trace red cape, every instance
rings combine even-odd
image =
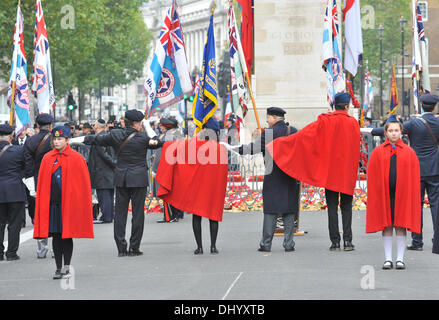
[[[357,179],[360,153],[360,129],[357,121],[345,111],[336,111],[334,112],[321,114],[316,121],[310,124],[298,132],[290,136],[277,138],[266,147],[281,170],[290,176],[302,182],[315,186],[346,194],[353,195]]]
[[[59,158],[62,170],[62,228],[63,226],[62,238],[93,238],[92,194],[89,173],[86,162],[81,155],[68,146]],[[44,156],[41,165],[38,178],[37,192],[34,223],[34,239],[47,238],[49,233],[49,217],[52,169],[55,161],[59,153],[55,148]]]
[[[397,174],[395,198],[395,203],[394,226],[406,228],[415,233],[420,233],[421,227],[421,219],[420,172],[420,168],[418,159],[413,149],[406,145],[400,140],[396,143],[397,170]],[[375,148],[371,155],[368,166],[367,201],[366,233],[371,233],[381,231],[386,227],[392,227],[389,190],[389,177],[391,150],[391,146],[387,139],[383,144]]]
[[[165,143],[162,150],[161,160],[156,175],[156,179],[160,186],[158,192],[158,196],[178,209],[216,221],[222,221],[227,181],[228,164],[227,163],[227,153],[224,147],[213,141],[198,140],[196,137],[188,140],[180,140]],[[207,163],[200,155],[207,155],[211,161]]]

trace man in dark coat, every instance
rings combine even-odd
[[[438,217],[439,205],[439,146],[437,141],[439,141],[439,118],[435,117],[434,113],[439,97],[435,95],[425,94],[420,99],[421,104],[424,111],[420,118],[413,118],[407,121],[403,125],[403,133],[408,135],[410,141],[410,145],[414,150],[419,160],[421,173],[421,213],[422,213],[425,195],[427,191],[434,229],[433,248],[433,253],[439,254],[439,221]],[[420,251],[423,249],[423,238],[422,233],[423,219],[423,215],[421,214],[421,234],[412,233],[412,244],[406,249]],[[374,135],[384,136],[384,128],[374,128],[371,133]],[[364,134],[367,130],[362,130]]]
[[[111,223],[114,218],[114,171],[116,167],[116,161],[114,149],[110,146],[105,147],[94,144],[90,146],[90,150],[88,160],[88,168],[90,173],[91,183],[91,187],[96,190],[99,206],[102,212],[102,217],[95,223]],[[97,136],[105,135],[106,123],[103,119],[98,119],[94,125],[94,130]]]
[[[262,152],[265,162],[265,173],[263,187],[264,218],[263,229],[263,234],[258,251],[267,252],[271,251],[272,240],[276,226],[277,216],[282,215],[284,226],[284,240],[283,245],[286,252],[294,251],[295,243],[293,239],[294,235],[294,220],[299,211],[299,207],[300,183],[295,179],[290,177],[280,170],[271,157],[270,153],[265,152],[265,145],[279,137],[285,136],[297,132],[295,128],[288,125],[284,120],[285,110],[275,107],[271,107],[267,109],[267,121],[269,128],[263,130],[258,140],[248,145],[244,145],[239,147],[232,147],[225,145],[229,150],[237,151],[240,155],[249,154],[256,154]]]
[[[118,251],[118,257],[128,256],[136,256],[144,254],[139,250],[144,228],[144,207],[148,183],[147,174],[148,169],[146,158],[147,148],[154,149],[161,147],[163,143],[149,138],[147,134],[141,131],[144,114],[136,110],[129,110],[125,112],[125,129],[114,129],[105,134],[97,135],[89,135],[71,139],[71,143],[83,142],[90,145],[111,146],[116,150],[117,162],[114,179],[116,190],[116,197],[114,227],[114,236]],[[132,227],[129,248],[125,238],[125,232],[130,199],[132,204]]]
[[[26,165],[32,167],[35,186],[35,191],[37,191],[39,169],[43,158],[46,153],[52,150],[52,146],[51,144],[52,138],[51,133],[54,121],[54,118],[49,114],[42,113],[37,116],[36,121],[39,127],[39,133],[26,139],[24,146],[24,154]],[[38,244],[37,253],[37,258],[45,258],[49,248],[47,239],[36,240]]]
[[[24,158],[23,148],[19,146],[11,145],[12,135],[14,128],[6,124],[0,125],[0,261],[4,260],[4,251],[5,249],[3,244],[6,224],[8,225],[8,247],[6,253],[6,259],[9,261],[21,259],[17,254],[19,246],[19,242],[22,220],[25,210],[25,206],[26,196],[25,187],[22,181],[23,177],[31,172],[25,172],[26,168]]]

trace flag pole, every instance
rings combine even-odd
[[[254,97],[252,89],[251,83],[246,64],[246,60],[244,59],[243,59],[245,67],[244,65],[244,69],[246,70],[243,70],[245,75],[249,90],[250,96],[252,101],[253,109],[254,111],[257,124],[259,130],[262,131],[258,114]],[[244,55],[242,48],[239,48],[238,51],[240,55],[245,58]],[[229,5],[233,7],[233,0],[229,0]],[[239,47],[240,45],[240,39],[239,41]]]

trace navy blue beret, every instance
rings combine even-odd
[[[286,111],[281,108],[275,107],[270,107],[268,108],[267,109],[267,115],[270,115],[283,117],[286,113]]]
[[[70,138],[71,136],[71,134],[70,127],[66,126],[56,126],[56,127],[52,129],[52,136],[55,137],[63,137]]]
[[[168,128],[178,127],[178,121],[174,118],[161,118],[160,120],[160,124]]]
[[[386,121],[386,123],[395,122],[399,122],[397,119],[395,114],[391,114],[393,115],[390,115]]]
[[[50,114],[42,113],[38,115],[36,119],[36,122],[41,125],[45,125],[50,124],[55,122],[54,118]]]
[[[422,104],[427,105],[434,106],[439,101],[439,97],[437,95],[429,94],[423,94],[425,95],[421,96],[420,101]]]
[[[145,120],[145,115],[141,112],[139,110],[133,109],[131,110],[127,110],[125,113],[125,118],[132,121],[142,121],[144,118]]]
[[[220,126],[217,120],[212,117],[204,124],[203,128],[208,128],[218,132],[220,131]]]
[[[349,94],[347,93],[337,93],[334,97],[334,104],[345,104],[349,103],[351,98]]]
[[[9,135],[14,131],[14,127],[13,127],[8,124],[1,124],[0,127],[0,135]]]

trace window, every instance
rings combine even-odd
[[[428,21],[428,2],[426,1],[418,1],[418,5],[420,9],[421,15],[422,16],[423,22]]]
[[[142,85],[138,85],[137,88],[137,94],[139,95],[143,95],[144,93],[144,86]]]

